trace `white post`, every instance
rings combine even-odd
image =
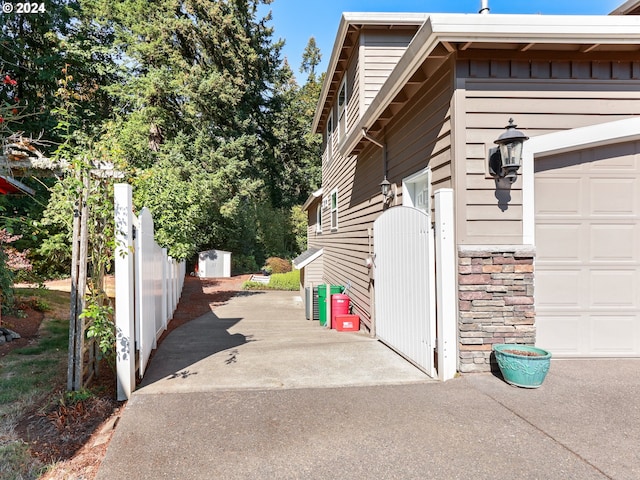
[[[436,266],[437,278],[436,282],[437,300],[437,327],[438,377],[442,381],[454,378],[457,368],[457,295],[456,280],[457,272],[456,263],[453,189],[440,189],[434,193],[435,203],[435,216]]]
[[[126,184],[115,184],[114,189],[114,210],[116,231],[115,274],[116,303],[115,314],[117,341],[117,396],[120,401],[128,399],[135,388],[135,331],[134,322],[135,318],[134,301],[134,267],[133,234],[132,193],[131,185]]]

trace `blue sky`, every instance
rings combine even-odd
[[[282,38],[286,41],[283,53],[298,78],[304,78],[298,73],[303,51],[310,37],[314,36],[322,54],[322,62],[317,72],[324,72],[331,52],[342,12],[403,12],[458,13],[477,13],[481,4],[481,0],[274,0],[272,4],[260,10],[261,14],[271,9],[273,17],[270,25],[275,28],[274,39]],[[489,0],[490,11],[494,14],[518,13],[523,14],[558,14],[599,15],[608,14],[626,0]]]

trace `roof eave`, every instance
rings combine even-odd
[[[322,87],[311,129],[312,132],[319,133],[318,130],[323,111],[323,107],[327,98],[332,78],[337,66],[341,50],[343,46],[346,36],[351,25],[360,24],[371,26],[380,25],[420,25],[429,15],[425,13],[396,13],[374,12],[343,12],[341,18]]]
[[[440,42],[481,42],[492,43],[499,42],[546,43],[581,43],[640,44],[640,17],[582,16],[502,15],[459,14],[434,14],[429,17],[418,31],[396,66],[340,149],[342,155],[349,155],[361,140],[363,131],[367,131],[380,116],[410,78]],[[528,31],[525,27],[531,27]]]
[[[306,211],[317,199],[321,197],[323,193],[323,189],[321,188],[311,194],[303,205],[302,208],[303,211]]]

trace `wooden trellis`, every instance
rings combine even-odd
[[[86,333],[89,324],[81,315],[84,310],[87,286],[88,268],[88,223],[89,213],[88,198],[90,187],[91,171],[76,174],[82,185],[74,206],[72,253],[69,341],[67,383],[67,389],[71,391],[79,390],[88,384],[98,372],[97,342],[92,338],[87,340]],[[38,141],[15,134],[5,140],[0,158],[0,164],[3,168],[0,173],[10,186],[14,186],[24,193],[33,194],[32,190],[13,179],[13,174],[44,177],[68,170],[69,164],[64,161],[54,161],[44,156],[37,148]]]

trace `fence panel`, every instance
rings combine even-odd
[[[123,400],[129,397],[135,388],[136,359],[138,359],[138,376],[143,376],[152,351],[157,346],[157,340],[165,330],[177,306],[184,281],[185,261],[178,262],[167,255],[166,249],[161,248],[154,240],[154,229],[152,216],[148,209],[143,208],[138,218],[132,213],[131,186],[118,183],[115,187],[116,253],[115,269],[116,285],[116,311],[118,399]]]

